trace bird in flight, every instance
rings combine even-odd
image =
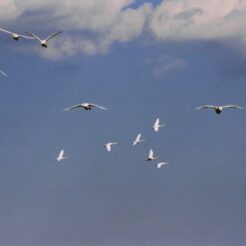
[[[158,169],[162,167],[163,166],[168,164],[168,162],[160,162],[156,164],[156,166]]]
[[[9,37],[16,41],[17,41],[23,38],[28,39],[34,39],[34,37],[30,37],[28,36],[22,35],[12,32],[9,31],[4,29],[0,28],[0,32],[1,31],[5,33],[10,34],[10,35]]]
[[[160,122],[159,118],[157,118],[152,128],[153,128],[155,132],[158,132],[159,128],[165,126],[165,124],[160,124]]]
[[[68,157],[66,156],[64,156],[64,150],[62,149],[56,159],[58,162],[62,160],[68,159]]]
[[[153,150],[151,149],[150,149],[148,157],[147,156],[146,161],[158,160],[156,159],[160,158],[158,156],[154,156]]]
[[[112,145],[116,145],[119,143],[117,142],[111,142],[107,143],[104,145],[104,149],[105,147],[107,151],[110,152],[111,150]]]
[[[242,107],[235,105],[227,105],[221,106],[207,105],[203,105],[205,106],[197,107],[196,110],[201,109],[202,109],[206,108],[216,110],[214,111],[218,114],[222,113],[223,110],[228,108],[239,109],[243,109]]]
[[[0,74],[1,74],[6,77],[8,77],[8,75],[6,73],[1,70],[0,69]]]
[[[82,104],[78,104],[65,109],[63,110],[66,111],[77,108],[82,108],[86,110],[92,110],[93,107],[95,107],[105,110],[107,110],[107,108],[91,103],[80,103]]]
[[[38,40],[40,45],[44,48],[48,48],[48,41],[52,38],[56,36],[62,32],[63,31],[60,31],[56,32],[47,37],[48,38],[42,39],[40,38],[35,34],[31,32],[26,32],[26,33],[35,39]]]
[[[132,145],[134,146],[144,141],[144,139],[141,139],[141,133],[139,133],[135,139]]]

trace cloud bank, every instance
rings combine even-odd
[[[13,1],[15,0],[1,0],[0,5],[0,22],[5,24],[10,27],[17,23],[31,27],[33,32],[37,31],[44,33],[50,32],[62,29],[65,33],[50,43],[52,47],[48,52],[42,52],[46,56],[52,58],[64,57],[82,53],[88,55],[106,52],[114,42],[127,42],[148,33],[152,35],[153,39],[163,42],[168,41],[215,40],[233,38],[246,45],[246,30],[244,26],[246,19],[246,1],[242,0],[164,0],[154,7],[151,2],[147,2],[136,5],[133,0],[82,0],[67,0],[61,1],[55,0],[51,1],[47,0],[40,1],[35,3],[31,0]]]

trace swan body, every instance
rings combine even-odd
[[[141,133],[139,133],[134,141],[132,145],[134,146],[144,141],[144,139],[141,139]]]
[[[152,128],[153,128],[155,132],[158,132],[160,127],[162,127],[166,125],[164,124],[160,124],[160,120],[161,119],[157,118]]]
[[[117,142],[111,142],[107,143],[104,145],[104,149],[105,147],[107,151],[110,152],[111,150],[112,145],[116,145],[119,143]]]
[[[162,167],[163,166],[168,164],[168,162],[160,162],[156,164],[156,166],[158,169]]]
[[[151,149],[150,149],[148,157],[147,156],[146,161],[158,160],[156,159],[160,158],[158,156],[154,156],[153,150]]]
[[[59,163],[61,161],[67,159],[69,158],[66,156],[64,156],[64,150],[62,149],[56,159]]]

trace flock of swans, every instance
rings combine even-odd
[[[35,40],[38,41],[39,45],[44,48],[48,48],[48,41],[61,33],[62,31],[55,32],[50,35],[44,39],[42,39],[37,35],[31,32],[27,32],[25,33],[29,36],[19,34],[0,28],[0,32],[6,33],[6,34],[10,35],[9,38],[11,38],[16,41],[23,39]],[[224,109],[243,109],[242,107],[235,105],[213,106],[215,105],[206,105],[198,107],[197,106],[196,110],[201,109],[210,109],[214,110],[216,114],[221,114]],[[81,108],[85,110],[91,110],[94,108],[98,108],[104,110],[108,110],[107,108],[93,103],[84,102],[64,109],[64,111],[68,111],[74,109]],[[147,158],[144,160],[149,161],[154,161],[159,159],[159,156],[154,155],[154,153],[152,149],[150,149]],[[165,126],[165,124],[160,124],[160,120],[161,119],[157,118],[154,123],[153,127],[152,127],[155,132],[158,132],[161,127]],[[62,148],[55,160],[59,162],[68,159],[68,156],[64,156],[64,150]],[[104,145],[104,148],[109,152],[111,152],[113,146],[120,144],[117,142],[109,142]],[[139,133],[135,139],[132,144],[134,146],[141,143],[145,141],[146,140],[141,138],[141,133]],[[159,168],[168,164],[169,163],[165,161],[161,161],[157,163],[156,162],[156,167]],[[6,77],[8,76],[4,71],[0,70],[0,74]]]

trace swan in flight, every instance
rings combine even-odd
[[[206,108],[216,110],[214,111],[218,114],[222,113],[223,110],[227,108],[242,109],[243,109],[242,107],[235,105],[231,105],[219,106],[207,105],[203,105],[205,106],[197,107],[196,110]]]
[[[56,32],[52,34],[46,38],[45,39],[41,39],[35,34],[30,32],[26,32],[27,34],[31,36],[35,39],[39,41],[40,45],[45,48],[48,48],[48,41],[52,38],[56,36],[62,32],[63,31],[59,31],[57,32]]]
[[[144,141],[144,139],[141,139],[141,133],[139,133],[135,139],[132,145],[134,146]]]
[[[84,108],[86,110],[92,110],[93,107],[95,107],[105,110],[107,110],[107,108],[91,103],[80,103],[82,104],[78,104],[65,109],[63,110],[66,111],[77,108]]]
[[[147,156],[146,161],[158,160],[156,159],[160,158],[158,156],[154,156],[153,150],[151,149],[150,149],[148,157]]]
[[[0,74],[1,74],[6,77],[8,77],[8,75],[6,73],[1,70],[0,69]]]
[[[56,159],[58,162],[62,160],[68,159],[68,157],[66,156],[64,156],[64,150],[62,149]]]
[[[30,37],[23,35],[18,34],[13,32],[11,32],[7,30],[0,28],[0,32],[1,31],[5,33],[10,34],[10,35],[9,37],[16,41],[17,41],[23,38],[28,39],[34,39],[34,37]]]
[[[104,148],[106,148],[106,149],[109,153],[111,150],[112,145],[116,145],[119,143],[117,142],[110,142],[106,144],[105,143]]]
[[[152,128],[153,128],[155,132],[158,132],[159,128],[165,126],[165,124],[160,124],[160,122],[159,118],[157,118]]]
[[[156,164],[156,166],[158,169],[162,167],[163,166],[168,164],[168,162],[160,162]]]

